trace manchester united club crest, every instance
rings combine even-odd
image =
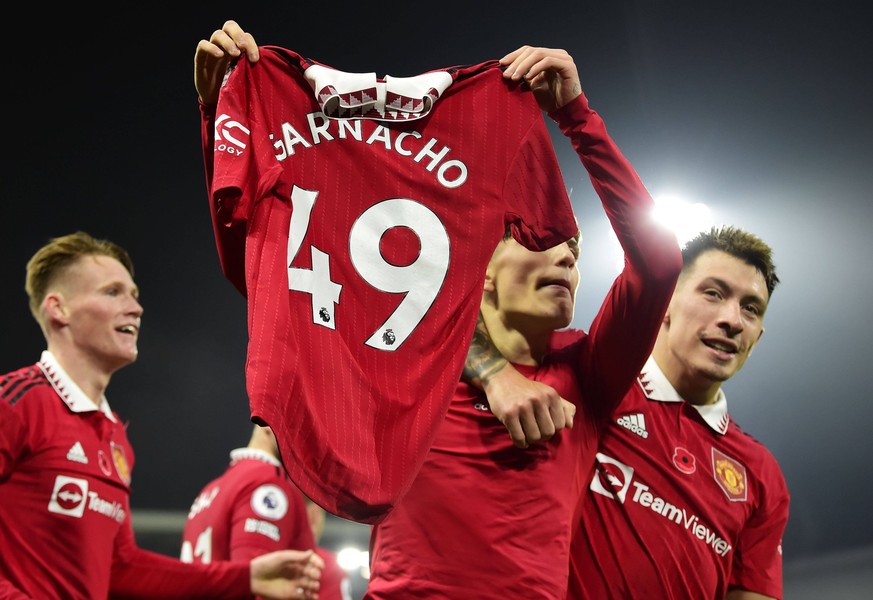
[[[742,464],[726,455],[715,448],[712,448],[713,475],[716,481],[725,493],[730,501],[747,501],[747,484],[746,469]]]
[[[116,471],[119,477],[126,485],[130,485],[131,480],[129,467],[123,447],[112,441],[111,446],[112,456]]]

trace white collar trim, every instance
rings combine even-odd
[[[111,421],[116,421],[105,396],[101,396],[98,406],[90,399],[66,372],[50,351],[44,350],[41,355],[38,365],[45,375],[59,396],[72,412],[81,413],[101,410]]]
[[[235,449],[230,452],[231,463],[246,459],[259,460],[267,463],[273,466],[282,467],[282,463],[276,458],[263,450],[245,447]]]
[[[407,121],[423,118],[429,113],[440,96],[453,82],[452,75],[445,71],[434,71],[411,77],[386,77],[380,80],[375,73],[355,73],[345,72],[321,65],[312,65],[306,69],[305,75],[313,89],[324,114],[327,118],[355,119],[366,118],[388,121]]]
[[[643,368],[638,382],[644,394],[649,400],[663,402],[683,402],[684,400],[673,387],[659,367],[653,357],[650,356]],[[726,396],[723,390],[719,388],[716,403],[700,406],[688,403],[695,408],[707,424],[716,432],[723,435],[727,432],[730,419],[727,408]]]

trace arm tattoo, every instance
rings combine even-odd
[[[462,380],[481,390],[487,381],[506,366],[508,362],[495,346],[490,336],[480,312],[476,325],[462,373]]]

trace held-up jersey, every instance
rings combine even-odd
[[[136,547],[131,525],[129,495],[134,456],[124,426],[104,398],[98,410],[46,350],[37,364],[0,376],[0,562],[0,598],[107,599],[112,577],[112,590],[120,596],[133,590],[155,597],[191,597],[204,593],[223,598],[248,597],[250,588],[248,563],[198,568]],[[191,567],[179,573],[179,566]]]
[[[371,574],[366,596],[367,600],[450,599],[504,600],[511,598],[564,599],[567,586],[570,544],[575,510],[593,470],[598,438],[608,423],[608,417],[632,383],[651,350],[681,267],[681,254],[673,234],[651,223],[650,210],[653,202],[634,171],[607,134],[602,120],[582,96],[552,114],[582,159],[627,257],[624,270],[616,279],[588,331],[564,330],[554,332],[547,355],[538,367],[515,365],[524,376],[549,385],[577,407],[573,428],[564,430],[550,440],[522,450],[514,446],[503,424],[490,412],[485,395],[461,382],[424,463],[410,489],[395,509],[371,531]]]
[[[206,140],[207,174],[214,155],[214,172],[210,182],[212,214],[223,272],[248,298],[247,388],[253,420],[270,425],[279,441],[284,465],[301,491],[332,513],[359,522],[375,523],[386,515],[409,486],[426,453],[460,375],[477,317],[485,266],[508,225],[520,242],[533,249],[546,249],[573,236],[578,229],[543,117],[530,91],[504,80],[497,61],[398,78],[337,71],[281,48],[262,47],[259,63],[240,61],[226,79],[216,110],[213,140]]]
[[[636,382],[618,408],[597,453],[597,471],[589,482],[587,496],[573,541],[569,599],[620,600],[645,597],[685,600],[723,598],[729,589],[740,588],[776,598],[782,598],[782,536],[788,519],[789,495],[781,470],[771,453],[730,419],[723,392],[715,404],[699,407],[683,401],[651,357]]]
[[[300,492],[288,477],[279,461],[264,451],[248,448],[239,448],[231,451],[231,462],[225,472],[204,487],[191,506],[183,533],[181,559],[186,562],[210,563],[216,560],[247,560],[274,550],[287,549],[305,550],[315,548],[315,543],[307,517],[305,502]]]

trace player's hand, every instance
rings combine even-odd
[[[562,107],[580,95],[582,90],[577,68],[572,58],[565,50],[526,46],[523,46],[500,59],[499,63],[505,67],[503,77],[516,81],[523,80],[530,86],[541,109],[546,113],[550,113]]]
[[[256,557],[250,561],[251,590],[252,594],[266,600],[317,600],[318,596],[319,582],[324,565],[323,559],[312,550],[301,551],[295,550],[279,550]]]
[[[564,399],[550,386],[527,378],[516,370],[510,363],[492,376],[483,385],[492,412],[507,429],[515,446],[525,448],[532,444],[551,439],[560,429],[572,428],[576,410],[576,406]]]
[[[250,62],[257,62],[259,58],[258,48],[252,35],[246,32],[233,20],[227,20],[222,28],[214,31],[209,40],[200,40],[196,47],[194,59],[194,80],[195,88],[201,101],[206,105],[213,106],[217,104],[220,88],[229,64],[244,52]]]

